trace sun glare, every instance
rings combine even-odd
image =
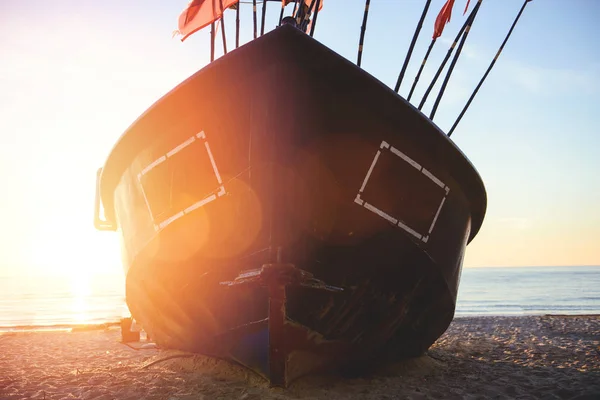
[[[74,274],[71,278],[72,308],[73,317],[76,322],[81,324],[90,322],[91,317],[90,312],[90,297],[92,293],[91,288],[90,274],[86,272],[79,272]]]
[[[33,236],[27,245],[31,260],[30,265],[39,273],[45,275],[62,275],[84,277],[88,277],[101,274],[116,274],[122,272],[117,234],[104,232],[96,232],[88,230],[65,229],[58,232],[52,233],[42,231]]]

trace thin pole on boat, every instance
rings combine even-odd
[[[260,35],[262,36],[264,34],[266,13],[266,8],[267,0],[263,0],[262,11],[261,27],[261,31]]]
[[[437,71],[432,81],[428,87],[418,107],[419,110],[421,110],[427,99],[436,82],[450,57],[459,40],[468,25],[469,27],[473,16],[477,13],[482,1],[483,0],[478,0],[478,1],[471,13],[459,31],[455,39],[449,49],[445,57]]]
[[[219,0],[221,11],[221,21],[220,19],[222,35],[223,47],[224,54],[227,54],[227,45],[225,27],[224,13],[225,11],[223,7],[223,0]]]
[[[236,10],[236,48],[240,47],[239,46],[239,42],[240,26],[240,8],[241,4],[242,3],[238,2]]]
[[[426,53],[417,73],[414,80],[407,98],[407,101],[410,101],[423,70],[426,63],[434,45],[437,39],[438,38],[434,38],[431,42]]]
[[[361,66],[363,47],[364,39],[368,17],[368,13],[370,4],[370,0],[366,0],[364,13],[363,16],[363,22],[361,28],[361,32],[359,42],[358,52],[357,59],[357,66]]]
[[[417,40],[425,18],[427,14],[429,6],[430,6],[431,0],[427,0],[421,16],[415,31],[400,73],[394,90],[398,93],[404,76]],[[430,50],[428,50],[426,57],[428,56]]]
[[[278,25],[279,26],[281,26],[284,14],[285,6],[285,2],[282,1],[282,4],[280,14]]]
[[[316,3],[315,7],[313,20],[311,25],[310,36],[313,37],[317,21],[321,0],[316,0]]]
[[[253,27],[254,39],[258,38],[257,37],[257,4],[256,0],[253,0]]]
[[[307,9],[302,5],[298,8],[296,18],[299,28],[306,33],[311,14],[317,0],[312,0],[310,4]]]
[[[491,62],[488,68],[481,79],[464,107],[451,128],[448,133],[449,138],[450,137],[466,112],[473,100],[495,64],[508,40],[511,35],[525,8],[528,2],[532,0],[525,0],[507,35],[501,45],[497,53]]]
[[[437,97],[435,101],[429,118],[433,119],[435,115],[440,102],[442,98],[450,78],[461,53],[475,18],[476,13],[469,15],[470,23],[466,28],[460,43],[454,56],[453,60],[452,60]],[[478,4],[480,4],[481,0],[480,1]]]
[[[215,24],[213,21],[211,24],[211,30],[210,34],[211,38],[211,62],[214,61],[215,53]]]
[[[295,0],[294,5],[293,12],[292,10],[292,15],[293,17],[296,13],[298,5],[298,0]]]

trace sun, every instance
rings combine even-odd
[[[118,242],[118,233],[112,232],[96,232],[92,226],[87,229],[69,229],[68,224],[66,228],[49,232],[45,229],[41,229],[31,239],[28,244],[30,256],[30,264],[42,275],[50,275],[89,276],[122,273],[122,268],[119,243]]]

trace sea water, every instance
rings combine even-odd
[[[545,267],[467,268],[463,269],[459,290],[456,312],[456,316],[497,315],[579,314],[600,314],[600,266],[588,266],[586,267]]]
[[[123,274],[89,275],[82,274],[64,275],[30,275],[24,276],[0,276],[0,330],[53,328],[57,329],[75,325],[92,325],[118,321],[124,316],[129,316],[125,300],[125,286]]]
[[[455,316],[563,314],[600,314],[600,267],[512,267],[508,268],[464,268],[462,274]],[[82,324],[99,324],[118,321],[129,313],[125,301],[125,285],[123,274],[101,275],[79,275],[69,276],[0,276],[0,330],[56,328]]]

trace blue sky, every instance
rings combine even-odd
[[[96,269],[119,268],[118,245],[114,234],[94,232],[92,222],[95,170],[102,165],[114,142],[133,120],[157,99],[208,62],[208,32],[200,32],[183,43],[171,37],[179,14],[188,1],[3,0],[0,4],[0,208],[4,222],[0,234],[0,268],[70,269],[90,262]],[[468,248],[465,266],[520,265],[563,265],[600,264],[600,163],[597,153],[600,148],[597,117],[600,110],[600,45],[597,39],[600,2],[593,0],[535,0],[529,4],[492,73],[452,138],[479,170],[488,190],[488,211],[482,231]],[[449,128],[491,60],[521,6],[522,0],[484,0],[435,120],[444,131]],[[366,36],[362,67],[385,83],[393,87],[424,3],[420,0],[372,0]],[[360,0],[325,0],[314,37],[347,58],[355,61],[364,2]],[[457,0],[452,20],[437,43],[413,100],[418,100],[463,21],[464,1]],[[434,19],[444,0],[433,0],[400,94],[406,95],[432,34]],[[243,5],[243,42],[250,39],[252,22],[250,5]],[[269,3],[267,29],[273,29],[278,19],[278,3]],[[233,42],[233,12],[228,14],[230,46]],[[430,99],[425,108],[427,114],[434,99]]]

